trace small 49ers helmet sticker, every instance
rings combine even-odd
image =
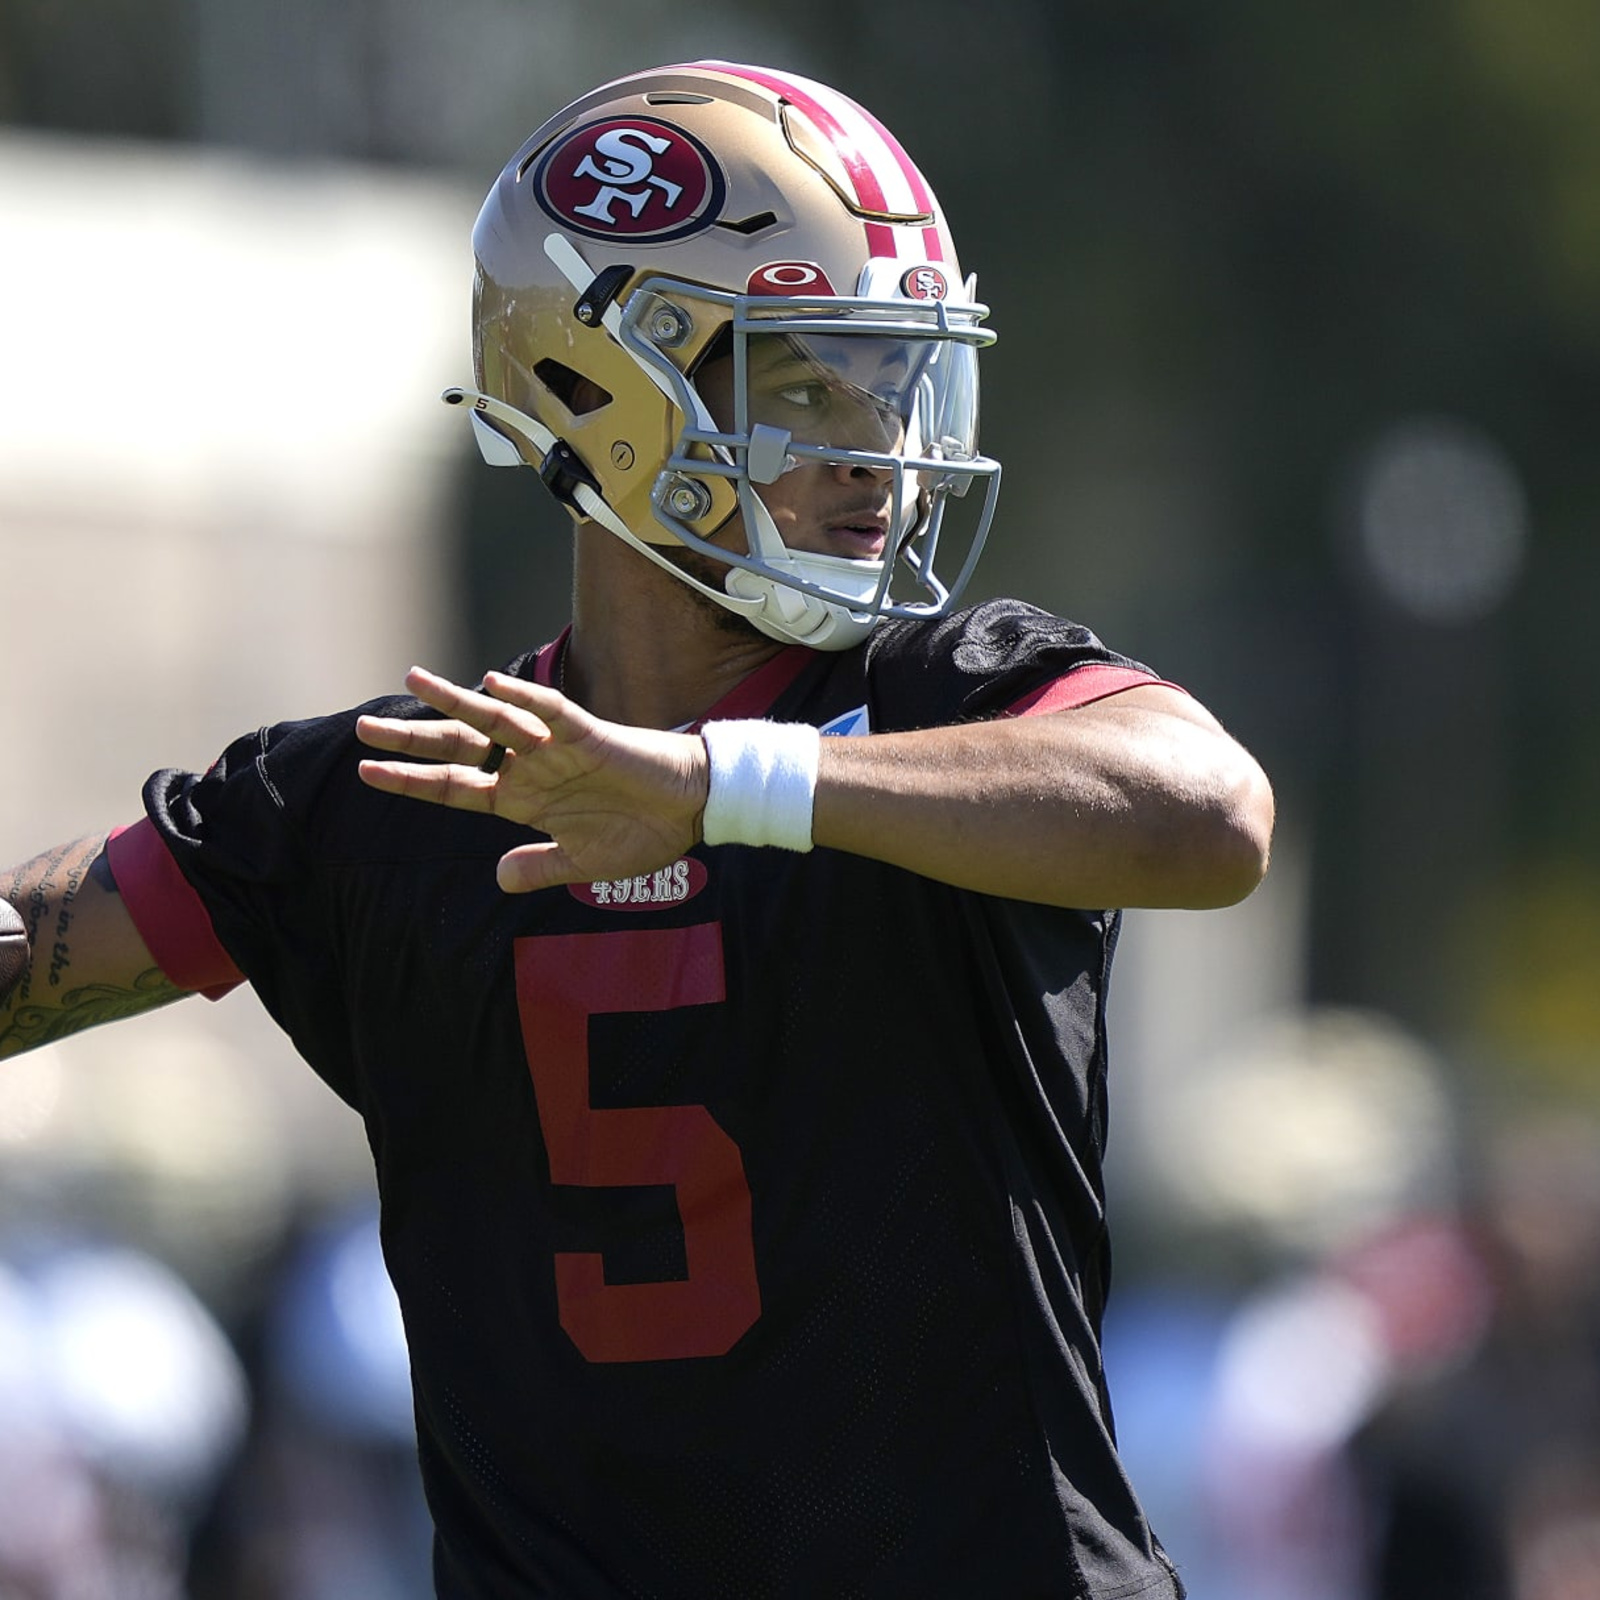
[[[925,264],[911,268],[901,277],[901,289],[907,298],[919,301],[944,301],[949,295],[949,283],[944,273],[937,267]]]
[[[534,174],[534,188],[541,207],[558,223],[588,237],[644,243],[674,241],[711,227],[721,210],[727,184],[721,169],[707,148],[686,131],[651,117],[614,118],[582,126],[559,139],[540,160]]]

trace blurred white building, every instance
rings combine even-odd
[[[448,472],[470,446],[460,419],[437,400],[445,385],[469,378],[470,231],[478,195],[415,177],[185,150],[1,134],[0,139],[0,365],[0,563],[8,602],[0,643],[8,781],[0,785],[0,856],[17,861],[57,842],[136,819],[144,777],[157,766],[205,766],[228,740],[264,722],[318,713],[397,688],[409,663],[434,659],[445,632],[438,565]],[[0,1071],[0,1222],[11,1228],[56,1206],[91,1206],[201,1275],[237,1271],[270,1242],[294,1194],[330,1197],[371,1181],[360,1127],[295,1057],[246,990],[215,1005],[195,1000],[6,1064]]]

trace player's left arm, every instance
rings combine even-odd
[[[1181,692],[1152,682],[1072,709],[913,732],[822,739],[812,827],[814,843],[870,857],[979,892],[1064,905],[1206,907],[1231,904],[1251,892],[1266,870],[1273,822],[1272,790],[1258,765],[1203,707]],[[498,880],[509,891],[632,875],[666,865],[697,842],[708,786],[706,747],[697,736],[624,727],[597,719],[553,690],[491,673],[482,694],[414,670],[407,687],[445,715],[445,721],[362,718],[360,736],[373,748],[401,758],[363,761],[364,781],[388,792],[509,818],[551,835],[503,857]],[[510,749],[492,774],[480,766],[496,745]]]
[[[21,915],[29,934],[30,962],[15,988],[0,1001],[0,1059],[41,1047],[83,1029],[127,1018],[182,998],[186,992],[163,973],[128,911],[110,869],[103,836],[78,839],[46,851],[0,874],[0,890]]]

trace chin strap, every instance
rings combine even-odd
[[[766,572],[731,565],[724,581],[731,595],[766,598],[764,613],[749,620],[766,635],[828,652],[848,648],[864,640],[879,620],[876,610],[857,611],[844,601],[830,600],[789,585],[770,573],[785,573],[799,581],[828,587],[864,605],[872,604],[881,587],[882,563],[793,551],[785,544],[770,513],[751,483],[740,483],[738,496],[751,554],[763,562]]]
[[[610,532],[659,567],[714,602],[741,617],[769,637],[822,650],[846,649],[865,638],[878,618],[809,595],[749,569],[729,566],[725,590],[709,585],[671,562],[657,547],[635,535],[593,487],[580,481],[571,485],[570,496],[578,511]],[[543,461],[559,443],[556,435],[536,419],[498,399],[464,387],[451,387],[440,398],[451,406],[471,405],[475,437],[485,461],[492,466],[526,466],[512,435],[521,436]],[[778,537],[775,524],[757,536],[761,544]],[[790,555],[778,559],[798,569],[804,560]],[[757,519],[770,524],[770,518],[757,499]],[[836,564],[833,558],[813,557],[831,570]]]
[[[513,434],[521,435],[543,460],[559,442],[555,434],[535,419],[508,404],[474,390],[456,386],[445,390],[440,398],[448,405],[471,404],[474,430],[483,458],[492,466],[522,466],[527,465],[513,441],[484,419],[490,419]],[[571,498],[582,515],[596,522],[681,581],[751,621],[764,602],[756,599],[740,599],[706,584],[667,560],[659,550],[633,533],[593,487],[581,482],[572,485]]]

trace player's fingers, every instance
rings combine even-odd
[[[415,665],[406,676],[407,689],[424,703],[484,735],[492,743],[523,753],[550,737],[548,726],[538,717],[514,702],[465,688]]]
[[[568,699],[557,690],[492,670],[484,676],[484,691],[495,699],[504,701],[536,716],[554,739],[566,743],[583,736],[593,728],[596,720],[577,703]]]
[[[363,760],[357,764],[360,779],[372,788],[396,795],[460,809],[488,813],[494,810],[495,779],[473,768],[451,765],[418,766],[407,762]]]
[[[508,893],[524,893],[578,880],[582,877],[559,844],[553,841],[543,841],[514,848],[501,857],[497,865],[496,880],[501,890]]]
[[[480,766],[493,747],[493,741],[458,721],[428,722],[363,715],[357,720],[356,731],[363,744],[394,754],[463,765]]]

